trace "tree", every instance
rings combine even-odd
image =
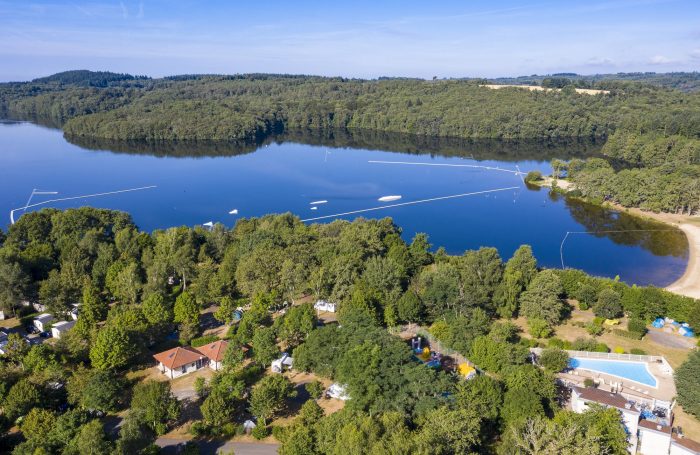
[[[125,303],[136,303],[142,286],[141,279],[139,275],[138,264],[132,261],[128,263],[116,262],[109,267],[106,278],[106,283],[107,287],[114,297]]]
[[[265,376],[252,390],[249,405],[249,409],[252,414],[266,424],[268,419],[285,409],[286,405],[286,399],[295,395],[292,383],[282,375]]]
[[[310,426],[316,424],[324,415],[324,411],[318,404],[315,400],[311,399],[304,402],[300,409],[299,416],[300,423]]]
[[[479,435],[481,419],[473,409],[465,408],[451,410],[445,405],[426,414],[424,421],[417,436],[418,445],[422,453],[446,454],[451,453],[472,453],[479,443]]]
[[[547,338],[551,336],[553,332],[551,327],[548,322],[541,319],[533,318],[528,320],[528,330],[532,337],[537,338]]]
[[[107,325],[99,331],[95,340],[90,350],[90,359],[93,367],[97,369],[119,369],[125,367],[133,356],[138,350],[134,345],[126,329],[120,326],[114,325]]]
[[[317,321],[316,314],[312,304],[308,303],[302,305],[291,307],[281,320],[278,330],[278,335],[281,340],[286,342],[287,346],[292,349],[302,343],[305,338],[316,326]]]
[[[120,376],[113,371],[107,370],[90,370],[84,367],[79,367],[70,378],[67,385],[68,396],[69,402],[82,408],[89,411],[94,411],[113,412],[117,410],[122,400],[124,385],[123,381]]]
[[[199,321],[200,308],[195,299],[192,295],[185,291],[180,294],[175,301],[174,312],[174,322],[182,324],[186,323],[198,325]]]
[[[219,307],[217,309],[214,314],[214,316],[219,322],[229,324],[233,319],[233,314],[236,309],[236,305],[234,300],[229,296],[224,296],[220,301]]]
[[[36,386],[26,379],[22,379],[10,388],[3,402],[3,412],[10,422],[14,422],[19,417],[28,413],[33,408],[39,405],[41,398],[39,391]]]
[[[554,271],[550,270],[545,270],[538,273],[520,297],[521,312],[525,317],[544,320],[551,325],[557,325],[561,320],[565,306],[560,297],[563,293],[563,289],[561,281]]]
[[[579,303],[579,308],[582,310],[586,310],[592,306],[596,303],[598,293],[596,288],[589,284],[581,284],[577,291],[577,296]]]
[[[180,405],[176,398],[171,392],[170,384],[167,382],[162,382],[150,380],[138,384],[134,387],[131,405],[131,412],[135,412],[139,420],[158,435],[164,434],[167,430],[169,424],[179,418],[180,412]]]
[[[306,390],[311,398],[316,399],[320,399],[322,396],[324,391],[324,387],[322,383],[317,380],[309,382],[304,385]]]
[[[486,375],[479,375],[468,381],[460,382],[457,387],[457,402],[458,406],[472,409],[483,419],[490,422],[495,422],[499,415],[499,411],[502,404],[503,396],[502,386],[494,379]]]
[[[15,262],[9,262],[0,258],[0,308],[10,314],[15,315],[15,308],[25,296],[30,283],[30,278],[22,269],[19,263]]]
[[[226,394],[221,391],[217,388],[214,388],[204,401],[201,406],[202,415],[205,421],[210,425],[216,428],[220,428],[223,425],[233,420],[237,410],[235,406],[227,399]]]
[[[24,418],[20,426],[25,438],[30,439],[42,440],[48,435],[53,426],[56,416],[51,412],[47,410],[39,408],[33,408]]]
[[[423,316],[424,310],[424,305],[416,293],[410,289],[405,292],[397,302],[396,307],[399,320],[410,323],[420,322]]]
[[[276,344],[276,339],[274,329],[270,327],[271,328],[260,328],[254,332],[252,341],[253,357],[257,362],[261,363],[266,368],[271,362],[277,358],[279,354],[279,350]]]
[[[94,419],[81,427],[79,432],[69,443],[63,453],[67,455],[81,455],[85,454],[96,455],[110,455],[112,447],[106,436],[102,423],[98,419]]]
[[[282,264],[280,272],[280,279],[283,285],[286,297],[294,304],[296,296],[307,277],[307,269],[304,264],[287,258]]]
[[[599,292],[597,301],[593,308],[595,315],[608,319],[612,319],[622,315],[621,295],[609,288],[605,288]]]
[[[695,350],[690,354],[686,360],[675,372],[675,381],[678,397],[678,402],[683,408],[687,412],[699,418],[700,418],[700,381],[697,380],[700,376],[700,351]]]
[[[145,317],[149,324],[153,326],[165,326],[172,323],[174,319],[173,309],[171,305],[168,304],[162,294],[158,293],[150,293],[144,298],[142,305],[142,310]]]
[[[547,370],[554,373],[558,373],[568,367],[569,361],[568,354],[563,350],[556,348],[550,348],[543,350],[538,360],[539,364]]]
[[[74,330],[79,333],[80,337],[84,339],[89,338],[91,332],[96,326],[98,322],[102,321],[106,318],[108,311],[108,305],[102,301],[97,288],[90,279],[87,279],[83,286],[82,301],[79,310],[79,317]]]
[[[14,363],[20,363],[24,359],[30,348],[26,341],[22,337],[19,333],[14,332],[9,334],[7,339],[7,343],[4,347],[5,355],[6,358]]]
[[[542,404],[541,397],[535,392],[527,388],[518,387],[513,389],[507,390],[504,396],[504,404],[501,410],[501,415],[506,423],[513,423],[537,416],[545,416],[544,408]]]

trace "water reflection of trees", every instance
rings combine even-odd
[[[159,156],[187,157],[232,156],[250,153],[267,144],[290,142],[324,147],[364,149],[423,155],[450,157],[465,157],[479,160],[522,161],[527,160],[548,161],[554,158],[566,159],[594,155],[599,151],[602,144],[586,140],[563,140],[553,141],[531,140],[506,141],[502,140],[469,140],[450,138],[431,137],[353,129],[354,130],[299,130],[282,132],[257,141],[222,142],[216,141],[163,141],[157,142],[104,140],[92,138],[74,137],[65,137],[68,141],[84,148],[95,150],[107,150],[119,153],[144,154]]]
[[[688,242],[686,236],[680,229],[676,229],[666,224],[644,219],[596,205],[590,204],[577,199],[569,198],[564,198],[566,205],[574,219],[583,225],[588,232],[611,231],[627,231],[625,232],[610,232],[590,235],[602,238],[608,238],[617,244],[628,246],[639,246],[657,256],[671,256],[683,258],[688,257]],[[552,195],[556,199],[564,197],[559,195]]]

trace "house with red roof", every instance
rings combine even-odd
[[[153,356],[158,363],[158,369],[171,379],[173,379],[200,369],[208,364],[208,358],[196,349],[191,347],[176,347],[166,351],[157,354]]]
[[[209,362],[208,364],[210,368],[216,371],[220,370],[222,366],[222,363],[226,349],[229,343],[224,340],[218,340],[203,346],[196,348],[200,353],[208,358]]]

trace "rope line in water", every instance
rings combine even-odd
[[[520,187],[505,187],[507,188],[502,188],[466,193],[459,194],[412,201],[386,205],[382,206],[345,212],[300,220],[303,222],[313,221],[361,213],[386,209],[390,208],[417,204],[449,199],[458,198],[481,194],[518,189]]]
[[[158,186],[153,185],[147,186],[113,191],[107,192],[76,196],[52,199],[28,205],[18,208],[10,210],[10,215],[11,223],[15,224],[14,216],[14,212],[18,210],[25,210],[29,208],[47,204],[49,203],[56,202],[79,199],[95,197],[109,195],[143,190],[155,188]]]
[[[445,167],[461,167],[483,169],[500,171],[512,173],[516,175],[521,175],[526,174],[519,170],[513,170],[496,167],[476,165],[460,164],[436,163],[414,162],[392,161],[373,160],[369,160],[368,163],[373,164],[383,164],[406,165],[420,165],[424,166]]]

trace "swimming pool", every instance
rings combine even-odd
[[[575,357],[570,359],[569,364],[570,368],[580,369],[608,374],[656,388],[657,386],[657,380],[648,370],[646,363],[641,362],[585,358]]]

